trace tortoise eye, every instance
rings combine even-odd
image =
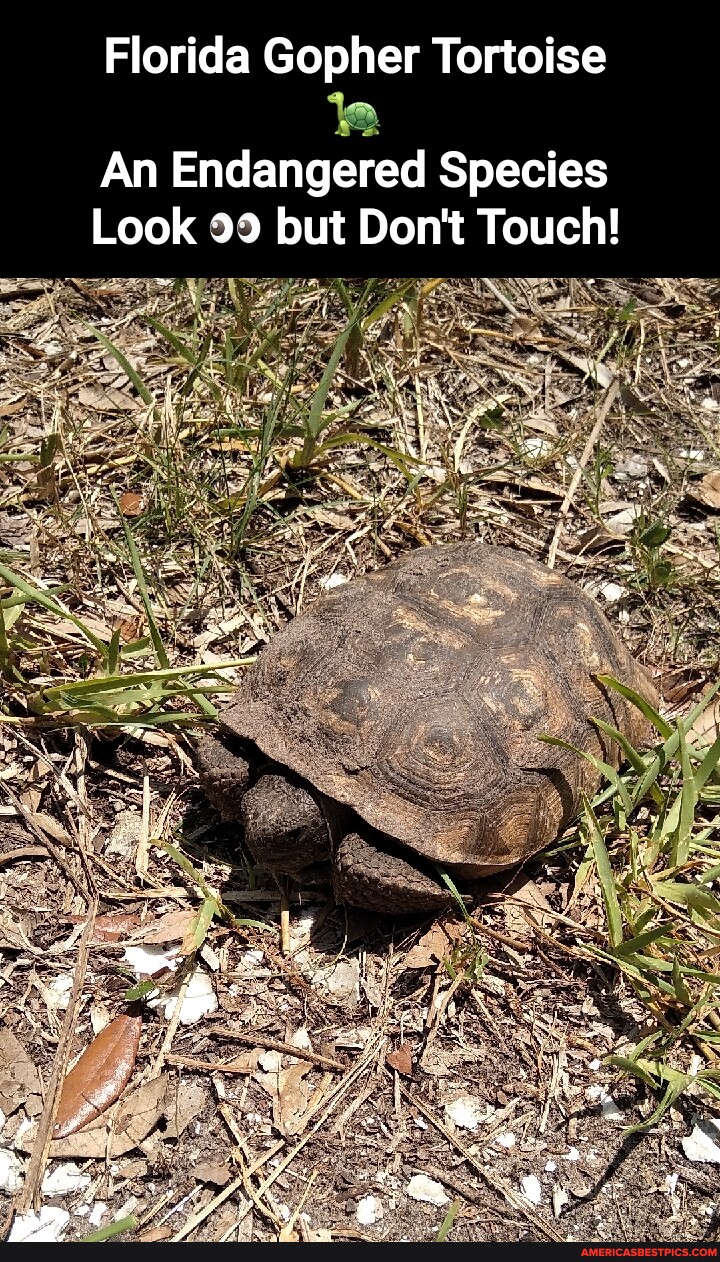
[[[210,231],[212,236],[217,242],[222,243],[227,242],[233,234],[233,223],[229,215],[224,213],[219,213],[212,218],[210,225]]]
[[[258,217],[251,213],[247,213],[240,216],[237,222],[237,233],[241,240],[246,243],[252,243],[258,238],[261,226]]]

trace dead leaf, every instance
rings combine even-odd
[[[109,387],[104,388],[98,385],[94,384],[87,386],[82,386],[78,392],[78,400],[82,406],[91,408],[98,412],[136,411],[140,405],[136,399],[121,390]]]
[[[164,1241],[170,1239],[174,1232],[175,1228],[165,1225],[151,1228],[136,1238],[140,1242],[155,1242]]]
[[[97,1117],[118,1098],[131,1077],[137,1055],[142,1027],[142,1017],[121,1015],[104,1028],[90,1044],[63,1082],[59,1106],[53,1136],[59,1139],[69,1136]]]
[[[312,1067],[308,1062],[300,1062],[279,1073],[277,1107],[274,1111],[276,1118],[276,1124],[286,1137],[291,1137],[300,1133],[304,1116],[310,1099],[311,1087],[304,1079]]]
[[[167,1120],[167,1127],[164,1133],[166,1138],[179,1138],[190,1123],[205,1107],[207,1103],[207,1094],[201,1085],[190,1082],[181,1081],[176,1090],[168,1093],[165,1098],[164,1113]]]
[[[448,953],[449,943],[448,938],[443,928],[439,925],[434,925],[409,951],[405,959],[405,967],[409,969],[423,969],[433,964],[440,963]]]
[[[397,1072],[406,1076],[411,1076],[413,1067],[412,1050],[410,1043],[402,1043],[395,1051],[387,1054],[386,1059],[386,1063]]]
[[[148,921],[129,937],[128,942],[133,943],[141,942],[158,945],[180,941],[184,939],[191,923],[196,914],[192,909],[175,908],[158,919]]]
[[[231,1176],[230,1166],[228,1160],[222,1163],[206,1161],[200,1163],[193,1168],[192,1173],[192,1177],[198,1181],[206,1183],[210,1183],[218,1187],[222,1187],[226,1185]]]
[[[35,1116],[42,1109],[41,1086],[38,1071],[23,1046],[9,1029],[0,1029],[0,1108],[7,1117],[23,1104],[30,1116]]]
[[[131,1146],[136,1146],[146,1137],[165,1111],[165,1104],[170,1086],[170,1080],[167,1074],[162,1075],[143,1084],[124,1100],[117,1118],[115,1130],[117,1134],[132,1141]]]
[[[715,510],[720,510],[720,469],[707,474],[697,482],[691,482],[688,486],[688,493],[690,497],[708,508]]]
[[[126,937],[141,921],[138,913],[110,913],[96,917],[91,944],[96,945],[117,942]],[[65,919],[72,924],[78,925],[86,923],[86,917],[75,915],[68,915]]]
[[[707,747],[711,746],[720,735],[720,703],[716,700],[702,712],[686,734],[700,746]]]
[[[259,1058],[264,1053],[261,1047],[241,1053],[232,1060],[225,1064],[235,1072],[252,1074],[257,1070]]]
[[[144,506],[144,501],[143,496],[135,492],[125,492],[120,496],[119,503],[120,510],[124,516],[131,517],[135,517],[142,514]]]
[[[151,1132],[164,1113],[165,1098],[171,1081],[166,1073],[139,1087],[124,1099],[115,1122],[110,1147],[110,1157],[119,1157],[139,1146]],[[50,1158],[104,1158],[108,1147],[108,1118],[100,1117],[79,1132],[51,1142],[49,1154]],[[16,1143],[21,1152],[31,1152],[37,1132],[37,1127],[33,1125]]]

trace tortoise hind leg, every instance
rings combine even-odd
[[[374,127],[366,129],[367,130],[362,131],[362,136],[371,136],[379,134],[378,126],[374,126]]]
[[[452,898],[448,890],[435,879],[400,854],[399,849],[386,849],[387,841],[379,834],[373,834],[369,829],[367,837],[355,832],[343,836],[335,853],[333,867],[333,885],[336,901],[385,913],[404,913],[436,911],[452,904]]]

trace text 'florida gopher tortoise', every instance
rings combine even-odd
[[[477,878],[515,864],[549,844],[579,810],[581,790],[594,793],[599,779],[586,758],[536,739],[539,733],[557,736],[618,766],[618,750],[589,720],[594,716],[608,721],[637,745],[646,736],[646,725],[636,708],[592,679],[595,673],[611,673],[655,704],[658,698],[648,674],[630,655],[593,600],[570,581],[518,552],[476,542],[419,549],[382,569],[333,590],[275,635],[244,679],[235,700],[221,714],[221,735],[206,738],[198,749],[202,785],[225,819],[242,819],[247,843],[258,862],[271,870],[296,875],[309,866],[329,859],[337,901],[389,912],[430,910],[448,904],[449,894],[436,872],[436,863],[458,878]]]

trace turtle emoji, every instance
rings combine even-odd
[[[334,92],[327,97],[328,102],[337,106],[338,126],[335,134],[346,137],[350,135],[352,131],[360,131],[363,136],[371,136],[379,134],[378,130],[379,126],[377,113],[372,106],[364,102],[356,102],[344,107],[344,94],[340,92]]]

